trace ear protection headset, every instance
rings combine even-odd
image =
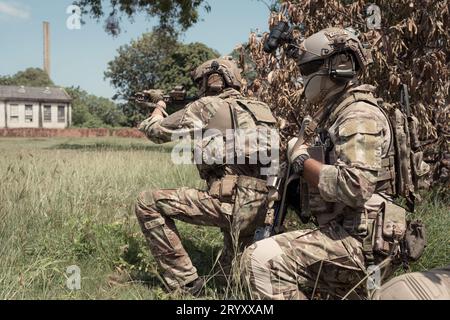
[[[353,79],[357,74],[357,70],[355,60],[353,56],[350,52],[341,52],[336,54],[329,58],[329,74],[332,79],[338,82],[347,82]],[[347,61],[342,61],[344,59]]]

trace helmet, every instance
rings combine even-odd
[[[229,57],[222,57],[224,58],[215,59],[207,61],[198,67],[193,71],[191,75],[192,79],[196,84],[206,86],[211,75],[220,75],[225,83],[224,86],[240,90],[242,85],[241,71],[233,60]]]
[[[358,72],[365,70],[368,65],[373,62],[369,51],[364,48],[356,34],[347,29],[333,28],[327,28],[316,33],[304,40],[300,46],[300,51],[297,61],[301,73],[304,78],[305,94],[308,100],[312,103],[316,103],[323,102],[343,90],[349,82],[356,79]]]
[[[405,274],[391,280],[382,286],[380,290],[375,291],[372,297],[372,300],[450,300],[450,266],[442,269],[436,269],[429,271]]]

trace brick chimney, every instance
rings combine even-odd
[[[49,22],[44,21],[43,24],[44,45],[44,50],[43,54],[44,58],[44,71],[48,74],[49,78],[51,74],[51,70],[50,49],[50,27]]]

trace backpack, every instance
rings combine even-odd
[[[418,133],[419,120],[414,116],[408,115],[400,109],[392,106],[392,105],[379,100],[380,109],[387,115],[393,134],[393,146],[395,150],[395,168],[396,176],[394,196],[406,199],[407,206],[410,212],[414,212],[415,204],[415,199],[420,200],[419,190],[426,189],[430,186],[429,180],[430,166],[424,160],[424,156]]]

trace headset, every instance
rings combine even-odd
[[[357,74],[357,65],[354,56],[349,52],[338,52],[329,58],[329,74],[332,79],[338,82],[347,82],[353,79]],[[347,60],[351,62],[351,69],[345,68],[346,69],[341,69],[336,66],[336,59],[340,59],[344,54]]]

